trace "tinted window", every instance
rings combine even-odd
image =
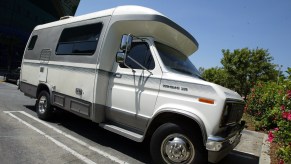
[[[102,28],[102,24],[100,23],[96,23],[98,24],[94,24],[76,27],[64,29],[59,40],[59,42],[57,46],[56,54],[59,55],[91,55],[95,52],[99,38]]]
[[[189,59],[188,56],[185,55],[173,48],[163,44],[156,42],[155,43],[156,47],[163,62],[166,67],[171,70],[178,71],[178,72],[190,75],[195,75],[193,76],[201,77],[200,73]]]
[[[130,52],[128,53],[128,57],[129,56],[146,68],[150,70],[154,69],[155,65],[151,52],[147,43],[143,42],[135,42],[137,43],[132,43],[132,46]],[[137,69],[143,69],[139,65],[129,58],[127,57],[125,62],[130,68]],[[120,66],[124,68],[126,67],[124,66]]]
[[[28,46],[28,50],[32,50],[34,47],[38,36],[37,35],[33,35],[35,36],[32,36]]]

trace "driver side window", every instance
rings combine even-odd
[[[155,67],[155,65],[154,60],[149,47],[147,43],[145,42],[133,42],[132,45],[131,49],[128,53],[127,55],[134,59],[136,61],[149,70],[153,70]],[[144,69],[141,67],[132,60],[130,58],[126,58],[125,62],[130,68],[135,69]],[[123,68],[127,68],[125,65],[121,64],[119,66]]]

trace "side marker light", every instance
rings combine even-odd
[[[214,104],[214,100],[205,98],[199,98],[198,101],[203,103]]]

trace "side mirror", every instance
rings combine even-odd
[[[125,59],[125,55],[126,56],[124,52],[117,52],[116,57],[116,62],[120,64],[123,64]]]
[[[121,44],[120,45],[120,49],[124,52],[128,52],[130,50],[133,38],[130,34],[126,35],[122,35]]]

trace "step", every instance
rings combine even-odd
[[[143,135],[136,133],[120,127],[115,125],[104,123],[100,123],[99,126],[105,129],[118,134],[125,137],[135,141],[138,142],[142,142],[144,137]]]

